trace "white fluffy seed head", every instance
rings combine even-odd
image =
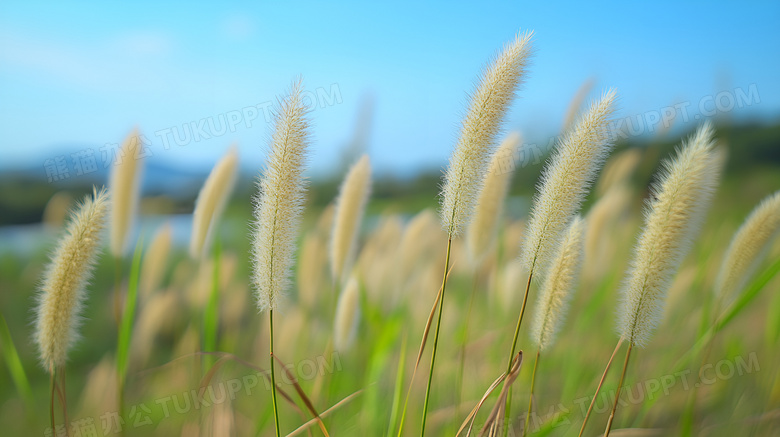
[[[165,223],[157,231],[144,255],[141,270],[140,287],[139,287],[142,299],[147,299],[160,285],[165,273],[171,247],[172,235],[172,228],[170,223]]]
[[[344,352],[348,350],[352,345],[356,337],[359,318],[360,316],[360,293],[358,281],[353,275],[349,279],[339,298],[335,319],[334,334],[334,346],[337,351]]]
[[[277,309],[280,298],[290,286],[290,272],[294,259],[295,244],[303,207],[305,187],[304,172],[310,139],[310,124],[300,82],[293,83],[289,96],[279,102],[266,165],[258,184],[259,192],[255,199],[252,250],[253,273],[252,282],[257,294],[257,300],[260,311]]]
[[[105,219],[108,212],[108,194],[104,188],[99,191],[94,190],[92,198],[87,197],[72,213],[65,235],[61,238],[46,270],[37,300],[35,340],[43,366],[50,372],[65,364],[68,351],[79,337],[77,331],[80,324],[80,314],[86,295],[85,288],[92,275],[99,251],[101,232],[105,225]]]
[[[468,228],[466,243],[472,264],[477,265],[484,259],[495,241],[503,211],[503,207],[513,172],[510,170],[516,153],[520,144],[520,134],[512,131],[504,140],[492,157],[489,169],[477,201],[477,205],[473,219]]]
[[[577,214],[565,232],[558,251],[554,258],[547,276],[543,284],[531,332],[532,339],[538,346],[540,350],[545,350],[551,346],[565,318],[571,297],[575,289],[580,273],[583,255],[583,238],[585,223]]]
[[[238,158],[237,150],[234,145],[221,160],[215,165],[203,186],[197,198],[195,205],[189,251],[190,255],[193,259],[200,259],[208,253],[215,229],[226,206],[234,188],[237,176]]]
[[[480,191],[494,146],[496,136],[499,132],[506,113],[514,98],[516,90],[523,80],[532,50],[531,45],[532,32],[527,32],[516,36],[484,71],[476,89],[472,96],[469,108],[463,120],[459,138],[446,170],[442,189],[440,214],[444,229],[453,237],[460,235],[469,223]]]
[[[652,199],[648,201],[645,213],[645,225],[636,246],[634,255],[622,293],[617,326],[618,333],[633,344],[642,347],[646,346],[663,315],[665,296],[675,274],[687,253],[703,219],[718,182],[722,159],[714,149],[713,131],[709,123],[705,123],[683,146],[677,153],[675,159],[664,163],[659,182],[652,187]]]
[[[363,155],[350,169],[341,186],[339,195],[336,201],[334,223],[330,243],[330,260],[332,277],[339,283],[351,269],[354,260],[357,238],[371,187],[371,167],[368,155]]]
[[[579,209],[588,191],[591,184],[613,146],[613,142],[608,128],[614,110],[616,95],[615,90],[609,90],[604,93],[599,101],[593,103],[558,143],[544,170],[532,208],[521,255],[521,260],[528,272],[538,278],[545,272],[560,245],[560,241],[571,218]]]
[[[715,285],[715,292],[719,302],[723,305],[730,303],[742,290],[761,264],[774,238],[780,231],[780,190],[765,199],[754,209],[733,237],[724,257]]]
[[[110,253],[117,258],[122,258],[127,248],[128,236],[135,220],[139,201],[142,164],[144,153],[144,145],[141,141],[141,136],[138,130],[134,129],[127,137],[118,151],[110,174],[109,189],[111,196],[110,241]]]

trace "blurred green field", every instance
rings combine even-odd
[[[186,241],[177,227],[192,209],[191,200],[145,198],[141,235],[145,248],[162,224],[174,220],[174,246],[163,267],[162,279],[151,289],[141,289],[131,350],[124,419],[119,419],[113,362],[117,333],[113,312],[114,267],[110,256],[102,256],[90,285],[81,340],[70,355],[67,371],[68,415],[83,435],[161,435],[272,435],[274,424],[268,387],[262,373],[268,366],[267,314],[258,314],[248,279],[250,274],[248,233],[254,187],[250,178],[241,178],[219,230],[219,354],[208,359],[201,352],[202,322],[213,270],[211,261],[199,267],[186,256]],[[447,236],[434,225],[415,238],[406,237],[410,220],[429,209],[435,216],[440,173],[434,171],[409,178],[377,178],[361,232],[356,264],[361,291],[358,337],[349,351],[333,353],[332,338],[336,297],[327,265],[328,206],[336,195],[342,174],[311,183],[292,292],[275,318],[275,352],[296,377],[319,413],[350,396],[323,419],[331,435],[394,435],[425,323],[441,280]],[[679,421],[693,391],[698,392],[694,418],[697,435],[777,435],[780,418],[780,275],[775,275],[716,338],[705,360],[707,380],[694,387],[702,354],[680,361],[701,336],[713,298],[713,283],[729,241],[745,217],[761,199],[780,189],[780,126],[720,124],[717,137],[728,150],[727,170],[702,231],[669,291],[665,319],[649,347],[633,355],[613,435],[679,435]],[[461,240],[453,242],[453,269],[448,287],[428,427],[429,435],[453,435],[487,388],[503,370],[522,297],[524,275],[511,263],[517,256],[524,221],[541,167],[543,163],[515,169],[505,220],[494,252],[477,272],[468,263]],[[628,179],[632,199],[598,230],[566,322],[554,347],[543,357],[536,383],[537,414],[531,420],[531,435],[575,435],[617,338],[614,319],[618,291],[641,221],[642,202],[660,160],[668,156],[680,138],[621,144],[613,157],[635,147],[641,158]],[[16,386],[6,359],[0,361],[0,421],[3,435],[48,435],[49,376],[38,363],[31,324],[35,292],[60,229],[34,224],[24,229],[37,236],[31,250],[15,250],[4,243],[0,258],[0,307],[32,390],[29,405]],[[3,225],[39,222],[47,201],[62,187],[3,173],[0,194]],[[527,359],[514,386],[512,408],[515,431],[523,430],[534,351],[525,324],[519,341]],[[404,435],[418,434],[430,349],[423,356],[410,396]],[[281,431],[286,435],[312,418],[284,376],[280,384],[293,401],[280,400]],[[596,435],[604,428],[617,384],[618,371],[612,368],[585,434]],[[775,241],[757,278],[780,260],[780,240]],[[609,187],[599,182],[582,210],[586,214]],[[90,190],[86,185],[67,187],[74,199]],[[528,312],[534,313],[537,285],[532,290]],[[492,405],[490,400],[476,421],[477,428]],[[463,378],[460,384],[460,357],[465,340]],[[131,255],[126,257],[122,270],[129,272]],[[468,306],[475,286],[473,308]],[[313,424],[311,434],[322,434]]]

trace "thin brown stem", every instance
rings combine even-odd
[[[530,421],[533,404],[533,400],[536,374],[540,357],[540,351],[541,350],[537,349],[532,376],[529,400],[529,404],[523,431],[523,437],[527,434]]]
[[[518,319],[513,339],[507,367],[506,374],[509,375],[516,350],[517,343],[522,322],[527,302],[528,297],[533,274],[533,265],[529,274],[520,313]],[[510,417],[512,390],[510,385],[507,395],[505,406],[506,417]],[[508,425],[505,429],[508,429]]]
[[[55,394],[55,370],[53,367],[50,371],[50,386],[51,390],[50,405],[50,419],[52,431],[54,433],[56,433],[55,424],[54,404]]]
[[[276,389],[274,369],[274,338],[273,315],[273,309],[269,309],[270,342],[270,369],[271,377],[272,397],[272,401],[274,413],[276,436],[280,437],[279,419],[276,393]]]
[[[619,398],[627,368],[631,351],[633,346],[633,342],[629,342],[629,345],[627,350],[623,368],[615,397],[615,399],[610,416],[608,420],[605,432],[603,437],[608,437],[610,432],[618,404]]]
[[[441,298],[439,302],[438,317],[434,340],[433,349],[424,403],[421,428],[421,437],[423,437],[425,433],[425,428],[428,408],[430,397],[430,391],[433,375],[441,322],[446,286],[449,268],[450,256],[452,241],[452,235],[450,234],[448,239],[445,263],[444,275],[442,283]]]
[[[621,346],[624,339],[621,337],[618,342],[608,362],[602,375],[596,390],[586,414],[578,436],[578,437],[582,437],[588,420],[594,406],[596,398],[597,398],[608,372],[615,357],[618,351]]]

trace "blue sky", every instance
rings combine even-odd
[[[780,2],[661,2],[558,4],[547,2],[393,4],[377,5],[372,2],[318,3],[199,4],[113,3],[44,6],[27,2],[2,2],[0,11],[0,166],[41,166],[49,158],[120,141],[135,125],[150,139],[154,161],[194,168],[209,168],[231,143],[237,141],[245,168],[260,167],[269,128],[261,115],[246,127],[247,107],[274,101],[301,74],[308,89],[339,96],[313,112],[315,141],[311,165],[315,172],[333,168],[354,132],[360,109],[374,102],[368,149],[375,165],[384,171],[406,172],[444,165],[453,145],[469,91],[483,66],[518,30],[534,30],[536,52],[526,83],[507,119],[507,128],[520,130],[527,141],[542,141],[558,132],[569,101],[587,79],[595,80],[591,98],[607,87],[616,87],[620,97],[620,117],[640,116],[680,102],[692,103],[686,110],[694,114],[701,103],[721,93],[752,92],[759,100],[727,112],[730,118],[780,119]],[[160,132],[203,120],[219,125],[231,111],[244,117],[227,133],[165,148]],[[678,129],[692,127],[693,120],[675,124]]]

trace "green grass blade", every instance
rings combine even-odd
[[[11,334],[4,316],[0,313],[0,343],[5,361],[18,392],[24,401],[29,413],[32,414],[35,410],[34,405],[34,401],[30,385],[26,374],[13,341]]]
[[[778,259],[751,282],[741,295],[715,323],[710,326],[708,330],[701,335],[691,348],[682,355],[672,367],[671,373],[676,373],[684,370],[693,358],[698,356],[707,345],[715,334],[723,329],[738,315],[743,311],[750,302],[756,298],[759,293],[780,271],[780,259]],[[649,410],[661,397],[657,397],[643,403],[640,411],[635,418],[633,425],[640,426],[642,421]]]
[[[218,328],[219,292],[219,273],[221,254],[221,247],[219,239],[216,239],[214,247],[212,284],[208,302],[204,312],[203,331],[203,350],[211,352],[216,351]],[[214,358],[210,355],[205,355],[205,368],[211,367]]]
[[[140,264],[143,245],[142,237],[139,239],[134,252],[129,279],[127,294],[118,337],[116,366],[120,383],[124,385],[127,370],[127,366],[131,341],[133,323],[137,301],[137,295],[140,272]]]
[[[400,407],[400,403],[402,394],[405,370],[405,361],[407,337],[405,334],[402,341],[398,364],[396,380],[393,395],[392,405],[388,429],[386,435],[388,436],[392,436],[396,427],[396,422],[398,418],[398,414]]]
[[[780,271],[780,259],[776,259],[775,262],[753,281],[749,285],[734,304],[732,304],[728,311],[717,321],[714,328],[715,332],[720,331],[740,313],[759,293]]]

